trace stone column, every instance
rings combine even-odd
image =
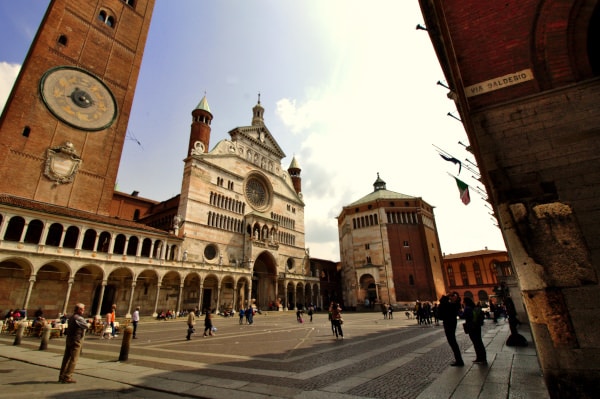
[[[64,240],[66,235],[67,229],[63,229],[60,240],[58,248],[62,248],[64,244]]]
[[[82,249],[82,245],[85,234],[84,230],[83,228],[79,228],[79,232],[75,249],[78,250],[78,251]]]
[[[200,282],[199,291],[199,295],[198,308],[199,312],[202,312],[203,310],[202,305],[203,307],[203,302],[202,304],[203,298],[203,281]]]
[[[22,309],[27,309],[31,294],[36,278],[35,276],[31,276],[29,280],[29,284],[26,296]]]
[[[132,283],[131,288],[131,292],[129,301],[128,308],[127,312],[125,316],[127,318],[131,318],[131,312],[132,306],[135,290],[136,284],[136,280],[133,280]]]
[[[237,310],[236,310],[238,298],[239,293],[238,292],[238,284],[237,286],[238,280],[234,280],[233,287],[233,298],[232,309],[235,313]]]
[[[38,243],[38,245],[45,245],[50,226],[50,223],[46,222],[48,223],[44,223],[44,227],[40,239]],[[61,242],[62,244],[62,241]]]
[[[105,288],[107,284],[107,280],[103,280],[101,284],[101,286],[102,286],[100,295],[98,305],[96,316],[101,316],[101,312],[103,300],[104,292],[105,292]]]
[[[570,205],[558,202],[544,204],[504,203],[499,206],[498,216],[522,292],[521,297],[514,300],[519,315],[525,310],[518,308],[518,301],[522,300],[527,311],[540,363],[549,391],[558,397],[562,395],[588,397],[582,394],[598,384],[593,378],[593,369],[598,370],[599,362],[595,343],[590,341],[597,333],[596,325],[597,309],[598,277],[586,242]],[[587,381],[581,379],[583,369],[588,373]],[[566,394],[567,386],[578,391]]]
[[[68,281],[68,285],[67,292],[65,297],[64,304],[62,312],[62,314],[66,314],[68,309],[68,305],[73,284],[74,284],[74,277],[70,277]]]
[[[297,308],[297,283],[294,283],[293,286],[293,298],[294,302],[293,305],[293,309],[296,310]]]
[[[110,235],[110,239],[108,253],[112,255],[114,253],[115,239],[114,234],[111,233]]]
[[[216,308],[216,312],[219,313],[220,303],[221,294],[222,288],[222,281],[220,278],[218,282],[217,291]]]
[[[93,248],[93,252],[98,252],[98,248],[100,236],[96,231],[96,235]]]
[[[154,308],[153,317],[155,317],[158,315],[157,311],[159,298],[160,294],[161,285],[162,283],[162,279],[159,279],[157,282],[157,291],[156,295],[155,304]]]
[[[127,236],[124,243],[124,246],[122,255],[125,256],[127,255],[128,248],[129,242],[129,236]]]
[[[183,280],[180,284],[178,296],[177,311],[177,315],[179,315],[181,311],[181,307],[183,292],[184,286],[184,282]]]
[[[11,215],[8,214],[3,218],[2,223],[0,229],[0,240],[1,242],[4,238],[8,224],[9,220],[10,222]]]
[[[248,293],[247,300],[248,306],[251,306],[252,304],[252,281],[251,276],[248,283]]]
[[[20,240],[19,238],[19,243],[23,243],[28,229],[29,223],[29,221],[25,220],[25,221],[22,232],[21,233]]]

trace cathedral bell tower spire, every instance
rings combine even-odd
[[[379,173],[377,173],[377,178],[373,185],[374,187],[374,191],[382,190],[386,190],[386,182],[381,179],[379,175]]]
[[[205,94],[196,108],[192,112],[192,120],[189,144],[187,155],[199,155],[208,152],[211,129],[210,125],[213,118]]]
[[[292,160],[288,169],[288,172],[290,175],[293,186],[297,194],[300,194],[302,190],[301,189],[301,169],[299,165],[299,164],[294,156]]]
[[[253,107],[253,111],[252,126],[264,126],[264,119],[263,117],[264,113],[264,109],[261,105],[260,100],[260,92],[258,95],[258,100],[257,104]]]

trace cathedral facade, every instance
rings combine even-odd
[[[128,317],[138,305],[143,315],[154,315],[162,311],[193,309],[224,311],[250,306],[280,310],[309,303],[320,304],[318,269],[313,271],[304,244],[304,206],[301,190],[300,168],[294,158],[286,171],[280,164],[285,155],[265,125],[260,100],[254,108],[251,125],[230,130],[231,139],[220,142],[209,152],[211,114],[205,97],[192,112],[192,124],[180,195],[164,201],[156,201],[114,190],[135,87],[154,5],[154,0],[104,0],[80,2],[52,0],[0,118],[1,166],[0,190],[0,309],[22,308],[30,314],[40,308],[48,318],[69,312],[78,301],[86,304],[91,316],[105,314],[115,303],[118,317]]]

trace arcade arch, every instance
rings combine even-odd
[[[254,265],[252,279],[252,293],[251,298],[255,301],[255,305],[262,309],[263,308],[267,308],[277,300],[278,293],[277,286],[277,267],[276,262],[272,254],[267,251],[263,251],[254,261]]]

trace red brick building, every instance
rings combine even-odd
[[[600,3],[596,0],[510,0],[500,1],[456,0],[420,0],[424,21],[450,90],[449,97],[455,101],[498,221],[519,282],[544,375],[551,397],[597,398],[597,382],[600,378],[600,330],[598,320],[600,285],[600,217],[598,197],[600,186],[600,44]]]
[[[489,303],[490,296],[494,295],[494,289],[499,283],[497,269],[510,260],[506,251],[490,250],[486,249],[483,250],[453,254],[445,254],[443,258],[443,271],[445,286],[447,291],[457,291],[463,297],[470,297],[476,302]]]
[[[435,301],[444,291],[444,285],[441,273],[442,258],[433,207],[421,198],[387,190],[386,183],[378,176],[373,186],[373,192],[350,204],[345,206],[338,217],[338,229],[344,291],[344,301],[347,307],[361,307],[367,298],[370,303],[385,303],[392,304],[418,301]]]
[[[0,122],[0,192],[38,201],[108,216],[128,122],[155,0],[88,2],[55,1],[49,6],[5,107]]]

